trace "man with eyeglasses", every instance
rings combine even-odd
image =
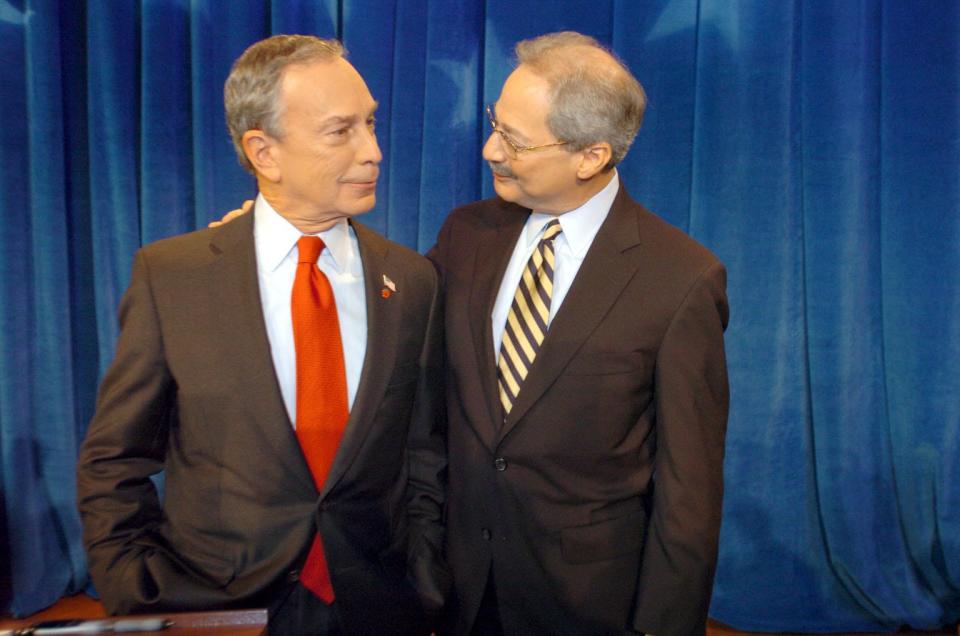
[[[458,208],[449,215],[429,256],[438,264],[446,297],[448,439],[447,556],[454,575],[454,634],[704,634],[716,560],[722,491],[722,464],[728,400],[723,334],[728,318],[724,267],[709,251],[629,198],[615,170],[640,127],[645,104],[643,89],[626,68],[592,38],[566,31],[518,43],[518,64],[487,114],[494,128],[482,152],[492,171],[497,197]]]

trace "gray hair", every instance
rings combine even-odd
[[[253,44],[236,60],[224,85],[224,101],[227,126],[241,165],[251,173],[255,170],[243,151],[242,138],[245,132],[252,129],[259,129],[276,138],[281,138],[283,133],[280,123],[282,106],[279,97],[283,72],[288,66],[319,61],[331,61],[345,56],[344,47],[336,40],[304,35],[275,35]]]
[[[617,57],[598,43],[594,38],[569,31],[548,34],[519,42],[515,48],[517,62],[528,67],[536,74],[546,80],[550,88],[551,110],[547,118],[547,126],[558,139],[568,142],[569,150],[581,150],[592,144],[605,141],[611,145],[613,155],[604,170],[610,170],[624,158],[641,125],[646,105],[646,96],[640,83]]]

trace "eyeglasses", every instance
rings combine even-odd
[[[515,158],[524,153],[551,147],[565,145],[570,142],[562,141],[538,145],[526,146],[519,144],[507,133],[500,128],[495,116],[494,104],[486,106],[486,112],[493,130],[493,131],[499,135],[504,144],[505,149],[510,157]]]

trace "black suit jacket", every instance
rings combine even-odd
[[[455,633],[467,633],[479,606],[488,572],[494,575],[502,621],[508,634],[623,634],[627,628],[658,635],[703,633],[715,568],[722,493],[722,464],[728,397],[723,336],[728,317],[724,267],[710,252],[633,201],[622,187],[554,320],[508,418],[503,422],[498,395],[490,316],[505,268],[530,211],[497,198],[468,205],[451,212],[431,254],[441,272],[446,299],[447,379],[449,431],[448,555],[459,603]]]
[[[441,314],[436,273],[427,260],[353,222],[364,268],[368,322],[366,356],[352,412],[328,479],[318,494],[286,412],[274,371],[260,303],[253,236],[253,213],[226,225],[157,242],[137,252],[131,283],[120,306],[121,333],[115,359],[102,382],[97,409],[81,451],[78,470],[79,501],[91,574],[109,612],[115,613],[267,605],[296,575],[317,527],[322,535],[338,607],[349,633],[409,633],[419,630],[422,617],[414,586],[431,610],[442,602],[442,515],[445,460],[442,409],[434,392],[440,381]],[[149,477],[164,469],[166,495],[161,502]],[[383,274],[396,283],[396,293],[383,297]]]

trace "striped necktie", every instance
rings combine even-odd
[[[547,332],[553,286],[555,261],[553,241],[562,231],[559,221],[555,219],[547,223],[540,241],[526,265],[509,311],[503,335],[498,364],[498,381],[500,398],[505,417],[509,414]]]

